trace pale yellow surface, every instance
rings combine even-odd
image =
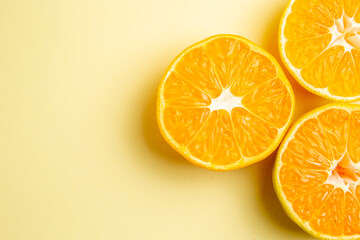
[[[32,0],[1,0],[0,8],[0,240],[7,240],[194,240],[200,239],[213,240],[313,239],[292,223],[284,213],[272,189],[271,176],[274,154],[262,162],[244,169],[223,173],[213,172],[193,166],[170,148],[161,137],[156,124],[155,111],[157,86],[168,65],[177,54],[192,43],[215,34],[228,33],[245,36],[266,49],[279,60],[277,45],[277,27],[287,0],[206,0],[158,0],[148,1],[106,0]],[[307,92],[291,78],[297,101],[295,118],[314,107],[328,102]]]

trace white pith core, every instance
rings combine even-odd
[[[329,28],[330,32],[332,35],[332,39],[328,47],[326,48],[329,48],[335,46],[342,46],[345,48],[345,52],[347,51],[351,52],[352,49],[360,49],[360,23],[357,23],[353,17],[351,18],[346,15],[347,14],[342,14],[344,15],[339,19],[335,19],[333,27]]]
[[[232,94],[229,88],[225,88],[227,89],[223,89],[223,90],[219,97],[211,99],[212,100],[210,106],[209,104],[209,108],[211,112],[213,111],[220,110],[222,109],[227,111],[231,114],[232,109],[238,107],[243,107],[242,102],[241,104],[242,97],[237,97]]]
[[[330,184],[334,185],[335,188],[340,188],[344,190],[344,192],[348,191],[355,192],[356,188],[360,183],[360,173],[359,166],[358,166],[351,161],[346,150],[343,155],[339,160],[334,162],[334,163],[328,171],[328,177],[325,183],[326,184]]]

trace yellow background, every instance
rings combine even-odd
[[[272,189],[271,176],[274,154],[262,162],[243,169],[222,173],[213,172],[193,166],[176,153],[164,142],[157,128],[155,116],[155,106],[157,86],[167,66],[178,53],[191,44],[214,34],[227,33],[242,35],[257,43],[279,59],[277,44],[277,27],[287,0],[154,0],[150,1],[112,0],[2,0],[0,6],[0,238],[4,240],[132,240],[243,239],[250,240],[277,239],[312,239],[286,217]],[[296,118],[308,110],[328,102],[307,92],[290,78],[296,94]]]

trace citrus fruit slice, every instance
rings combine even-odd
[[[314,236],[323,239],[360,239],[360,115],[360,106],[342,103],[337,103],[320,107],[306,114],[293,125],[284,139],[279,149],[273,173],[274,186],[281,203],[289,216],[302,228]]]
[[[272,56],[248,40],[234,35],[216,35],[195,44],[185,50],[172,62],[161,81],[158,92],[157,116],[160,131],[169,144],[192,163],[208,169],[221,171],[239,168],[261,160],[267,156],[277,147],[289,125],[294,109],[294,97],[292,89],[289,83],[277,62]]]
[[[353,101],[360,98],[360,1],[356,0],[291,0],[286,9],[280,24],[279,39],[279,46],[282,59],[285,64],[291,73],[303,87],[316,94],[337,101]]]

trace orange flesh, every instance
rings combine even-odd
[[[293,67],[297,69],[299,76],[307,83],[317,89],[327,90],[330,94],[341,97],[351,97],[360,95],[360,2],[356,0],[296,0],[291,7],[291,12],[287,18],[283,33],[286,40],[284,44],[284,50],[287,58]]]
[[[286,197],[296,214],[314,230],[320,233],[332,236],[347,236],[360,234],[360,175],[359,166],[355,164],[360,161],[360,111],[348,111],[337,108],[326,110],[315,117],[307,120],[300,125],[280,157],[282,164],[279,173],[280,184]]]
[[[232,164],[258,155],[264,152],[273,142],[278,137],[279,131],[289,120],[292,109],[292,98],[284,83],[277,75],[276,67],[267,57],[253,50],[243,41],[229,37],[218,37],[193,48],[187,51],[173,67],[171,72],[166,77],[162,92],[164,101],[163,120],[166,131],[179,146],[184,148],[193,156],[204,162],[222,166]],[[219,100],[225,91],[224,99],[230,102],[236,98],[238,102],[228,110],[218,106],[214,108],[212,104]]]

